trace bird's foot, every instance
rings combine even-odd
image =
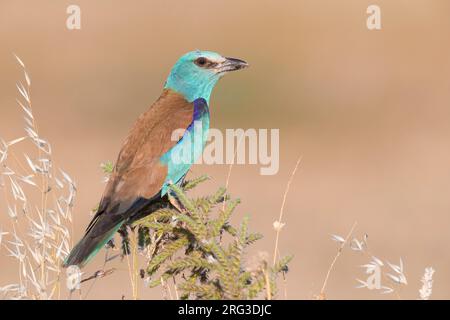
[[[177,198],[169,194],[168,195],[168,199],[170,203],[177,211],[182,212],[183,212],[183,210],[180,203],[179,202]]]

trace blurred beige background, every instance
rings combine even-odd
[[[230,182],[230,193],[243,199],[235,219],[251,214],[251,229],[264,233],[265,237],[254,249],[272,252],[275,234],[271,225],[277,218],[285,186],[298,156],[303,155],[301,167],[292,184],[285,210],[285,227],[280,238],[281,254],[295,254],[287,281],[288,299],[310,299],[319,292],[327,270],[336,252],[337,244],[330,240],[330,234],[346,235],[354,221],[359,222],[354,235],[368,234],[371,250],[378,257],[395,263],[402,256],[409,285],[400,293],[403,299],[417,299],[424,267],[432,266],[436,269],[433,299],[450,298],[450,146],[450,22],[448,15],[450,4],[447,0],[421,1],[417,0],[375,1],[382,8],[382,31],[369,31],[366,27],[366,9],[373,1],[358,0],[222,1],[133,1],[127,4],[117,0],[38,1],[0,0],[0,136],[8,140],[22,134],[22,115],[15,102],[16,95],[15,82],[22,76],[11,52],[17,53],[25,62],[32,78],[34,106],[42,135],[52,142],[56,160],[78,183],[78,196],[75,211],[75,238],[79,239],[90,219],[89,210],[95,206],[103,191],[100,162],[115,159],[123,138],[134,121],[158,96],[171,66],[182,53],[195,49],[211,50],[250,61],[251,69],[224,78],[213,93],[211,104],[212,126],[219,128],[280,128],[281,145],[280,172],[274,176],[259,176],[259,166],[234,166]],[[328,283],[327,297],[331,299],[363,299],[396,298],[356,287],[356,278],[365,278],[360,265],[368,262],[366,258],[346,250],[338,261]],[[104,299],[130,298],[131,292],[126,263],[113,262],[120,270],[96,283],[88,297]],[[191,176],[206,173],[214,178],[199,191],[205,192],[225,184],[228,166],[194,166]],[[82,11],[82,29],[75,32],[65,29],[66,9],[69,4],[78,4]],[[17,274],[12,260],[0,249],[0,285],[12,282]],[[141,298],[162,298],[160,289],[140,288]],[[102,253],[85,269],[88,275],[101,266],[103,257]],[[0,225],[9,219],[2,206]]]

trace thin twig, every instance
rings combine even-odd
[[[300,156],[297,161],[293,171],[292,172],[289,179],[284,193],[283,198],[282,204],[280,209],[280,213],[279,217],[278,222],[280,226],[276,231],[276,235],[275,246],[273,256],[273,265],[275,265],[277,256],[279,240],[279,236],[281,231],[281,226],[284,210],[285,205],[287,197],[287,195],[289,191],[291,183],[292,182],[297,170],[302,158],[302,156]]]
[[[344,243],[343,241],[341,245],[338,250],[338,251],[331,264],[327,272],[322,288],[320,294],[320,298],[324,300],[325,294],[325,289],[330,275],[332,270],[333,270],[334,266],[340,255],[341,255],[344,248],[351,236],[357,224],[356,220],[346,237]]]
[[[179,300],[179,295],[176,281],[176,277],[174,276],[172,277],[173,281],[174,287],[175,296],[176,300]]]
[[[134,295],[134,288],[133,273],[132,268],[129,257],[129,252],[130,254],[129,250],[127,250],[128,252],[125,252],[125,254],[127,262],[129,276],[132,289],[132,295]]]
[[[111,274],[117,269],[113,268],[110,268],[112,269],[104,270],[100,270],[96,271],[93,275],[80,281],[80,283],[82,283],[95,279],[95,280],[99,278],[103,278]]]
[[[137,231],[135,234],[133,231],[133,242],[132,246],[133,262],[133,279],[135,284],[134,285],[134,291],[135,289],[133,296],[134,300],[138,300],[138,282],[139,274],[138,267],[137,254],[138,246],[137,239],[138,235]]]
[[[266,294],[267,300],[272,300],[272,297],[271,288],[269,276],[267,271],[265,268],[264,272],[264,276],[266,285]]]
[[[286,300],[288,299],[287,282],[287,276],[286,272],[283,272],[282,277],[283,275],[283,283],[284,295],[284,299]]]
[[[169,299],[172,300],[173,300],[173,296],[169,285],[164,279],[161,275],[161,284],[163,288],[163,296],[166,301],[167,299],[167,294],[169,295]]]
[[[231,175],[231,174],[236,157],[238,151],[243,138],[245,135],[246,134],[242,134],[239,139],[236,149],[233,156],[232,162],[229,167],[226,180],[225,187],[226,191],[228,188]],[[226,201],[226,197],[223,202],[222,210],[225,210]]]

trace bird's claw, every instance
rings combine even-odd
[[[178,200],[177,201],[176,197],[172,196],[173,195],[168,194],[168,199],[170,203],[177,211],[182,212],[183,212],[183,211]]]

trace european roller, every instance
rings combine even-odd
[[[107,243],[122,226],[138,218],[152,213],[164,203],[168,202],[169,185],[181,183],[192,165],[201,155],[206,142],[210,119],[209,102],[212,91],[219,79],[229,72],[242,69],[248,66],[245,61],[233,58],[224,57],[217,53],[208,51],[192,51],[182,56],[174,65],[167,79],[161,95],[149,109],[138,118],[123,144],[96,213],[86,230],[85,235],[73,249],[64,262],[64,266],[76,265],[82,267]],[[180,129],[184,130],[179,141],[173,141],[172,135],[174,131]],[[185,152],[188,148],[188,161],[180,161],[176,155]],[[196,123],[202,124],[196,127]]]

